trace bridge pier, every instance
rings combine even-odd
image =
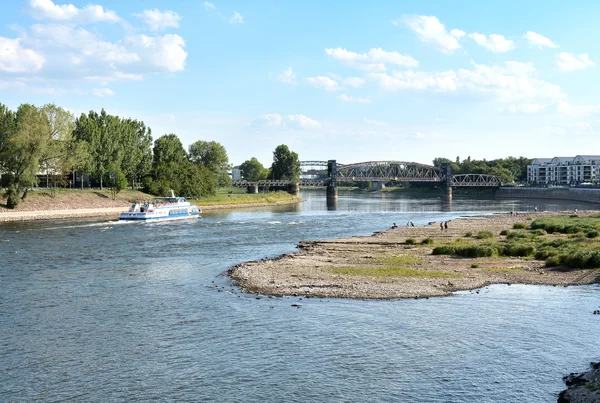
[[[290,183],[288,186],[288,193],[289,193],[294,196],[299,196],[300,194],[300,187],[299,183]]]
[[[371,183],[371,190],[373,191],[380,190],[385,188],[385,184],[382,182],[378,181],[374,181],[372,182]]]
[[[336,201],[337,203],[338,195],[338,191],[336,186],[331,184],[327,186],[326,192],[326,196],[328,203],[331,199],[331,201]]]
[[[247,189],[247,193],[252,194],[258,194],[259,192],[259,188],[257,183],[252,183],[248,185]]]
[[[453,197],[452,190],[452,186],[448,186],[444,188],[445,195],[445,199],[449,201],[451,201]]]

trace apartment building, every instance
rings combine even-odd
[[[580,155],[573,157],[535,158],[527,168],[527,182],[534,184],[574,185],[600,182],[600,155]]]

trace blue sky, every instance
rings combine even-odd
[[[466,1],[383,1],[363,2],[333,1],[90,1],[30,0],[5,3],[0,18],[0,101],[13,109],[26,102],[38,105],[53,102],[70,110],[75,114],[105,108],[109,113],[142,120],[153,129],[153,138],[175,132],[186,146],[197,140],[214,140],[224,145],[234,165],[255,156],[268,167],[276,145],[286,144],[304,160],[336,159],[342,163],[381,160],[394,160],[430,163],[434,157],[491,159],[509,156],[546,157],[600,153],[600,82],[598,78],[600,1],[512,1],[494,2]]]

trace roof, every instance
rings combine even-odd
[[[552,158],[536,158],[534,159],[533,159],[531,164],[534,165],[543,164],[547,164],[551,162],[552,160]]]

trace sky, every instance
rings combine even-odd
[[[336,159],[340,163],[394,160],[431,164],[435,157],[485,159],[525,156],[530,158],[600,154],[600,45],[600,2],[596,1],[397,1],[285,1],[99,0],[63,2],[59,0],[5,0],[0,15],[0,102],[15,110],[21,103],[43,104],[56,103],[77,115],[104,108],[108,113],[144,121],[151,128],[154,139],[171,132],[178,135],[185,147],[198,140],[217,141],[225,147],[234,166],[254,157],[269,167],[275,147],[284,143],[304,161]]]

